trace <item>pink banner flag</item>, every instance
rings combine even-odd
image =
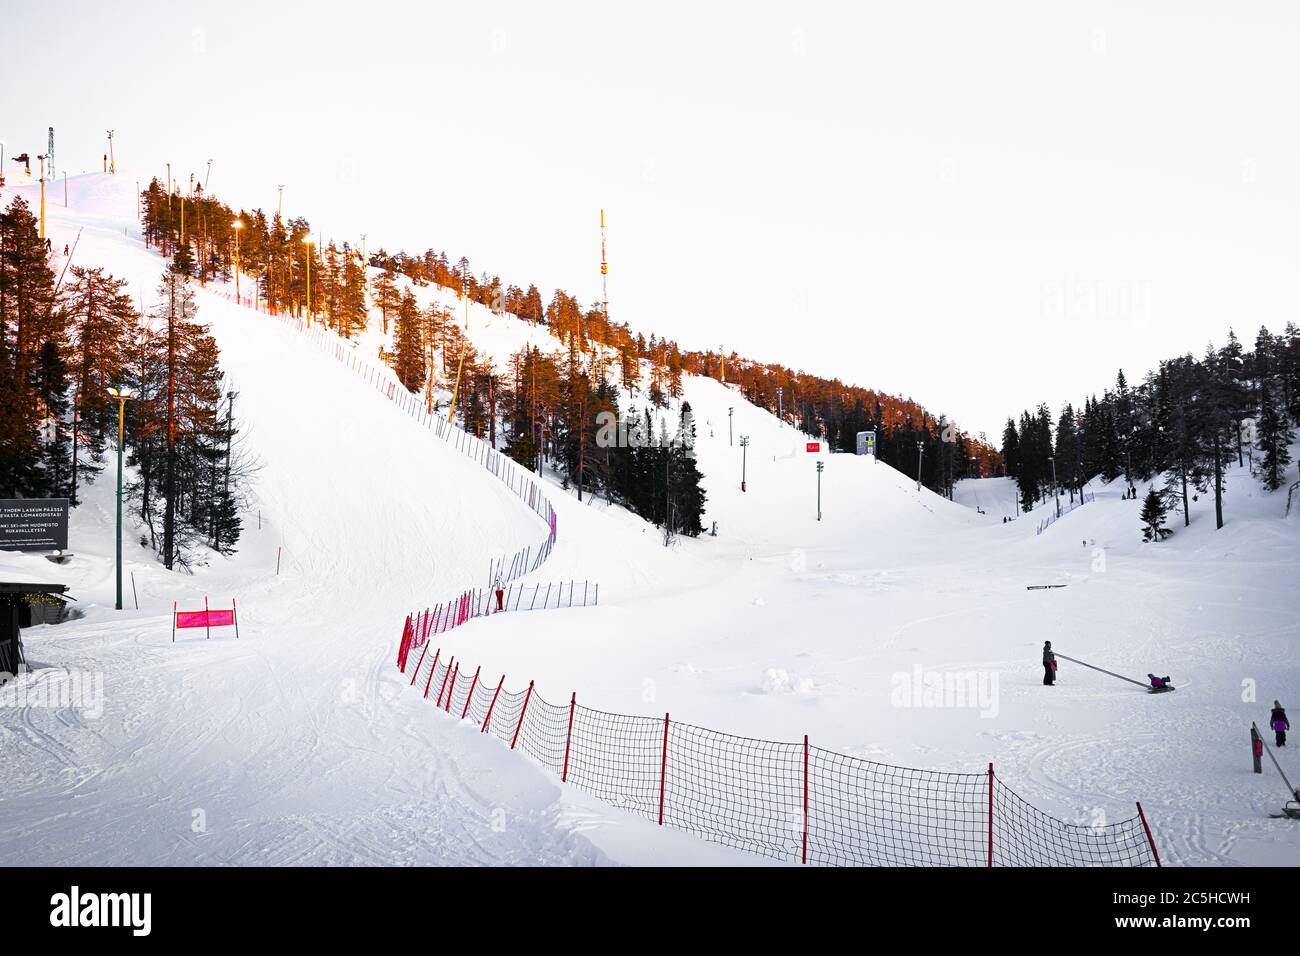
[[[235,624],[234,609],[216,610],[176,612],[175,626],[182,629],[207,627],[230,626]]]

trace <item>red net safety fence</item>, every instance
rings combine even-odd
[[[467,720],[573,785],[623,810],[727,846],[779,860],[821,865],[895,866],[1159,866],[1144,819],[1139,815],[1113,823],[1079,824],[1063,821],[1031,805],[989,772],[955,773],[891,766],[809,745],[741,737],[657,716],[637,716],[600,711],[576,704],[576,697],[558,705],[544,698],[531,683],[521,691],[504,688],[505,677],[485,681],[478,669],[438,652],[399,659],[412,686],[443,712]]]
[[[497,588],[467,590],[450,601],[408,615],[399,652],[399,667],[409,650],[422,648],[432,636],[444,633],[475,618],[500,613],[549,609],[596,606],[599,602],[599,582],[570,580],[527,584],[518,582]]]

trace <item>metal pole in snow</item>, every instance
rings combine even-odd
[[[1055,656],[1089,668],[1138,685],[1146,689],[1150,689],[1148,684],[1126,677],[1067,656],[1055,651]]]
[[[1267,752],[1283,780],[1287,788],[1291,795],[1291,799],[1300,800],[1300,793],[1291,784],[1285,773],[1278,762],[1270,747],[1267,744],[1262,735],[1259,736],[1264,746],[1264,750]],[[1257,733],[1254,722],[1252,722],[1252,728],[1255,728]]]

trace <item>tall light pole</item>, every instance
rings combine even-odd
[[[240,303],[240,265],[239,242],[240,232],[244,226],[240,219],[236,219],[232,224],[235,234],[235,259],[234,266],[235,272],[236,300]]]
[[[114,138],[114,130],[108,130],[107,135],[109,151],[109,170],[110,174],[116,174],[113,142]],[[119,610],[120,608],[120,599],[119,601]]]
[[[278,184],[277,188],[278,192],[278,197],[277,218],[282,220],[282,204],[284,184]]]
[[[119,401],[119,427],[117,457],[117,497],[116,520],[116,609],[121,611],[123,607],[122,568],[122,496],[123,474],[124,420],[125,403],[136,395],[129,390],[110,387],[107,392]]]
[[[464,361],[468,345],[469,303],[467,288],[467,276],[463,275],[460,294],[465,306],[465,329],[462,344],[462,350],[458,366],[457,375],[449,407],[448,424],[453,424],[455,408],[457,403]]]
[[[778,399],[778,413],[779,417],[783,422],[783,388],[778,386],[776,390]]]
[[[40,230],[39,237],[42,242],[46,240],[45,208],[45,165],[46,155],[38,155],[37,159],[40,163]]]
[[[918,493],[921,489],[922,485],[922,465],[924,445],[922,441],[917,441],[916,443],[918,451],[918,468],[917,487]]]
[[[307,325],[309,329],[312,323],[311,302],[310,267],[312,255],[312,241],[308,235],[301,240],[306,247],[306,301]]]
[[[1048,456],[1052,466],[1053,482],[1055,498],[1056,511],[1056,515],[1059,519],[1061,513],[1060,504],[1059,487],[1057,484],[1055,464],[1055,456]]]
[[[742,448],[742,480],[741,487],[742,493],[746,491],[746,476],[747,454],[747,448],[749,444],[749,436],[742,435],[740,438],[740,444]]]
[[[227,430],[225,456],[224,493],[228,500],[229,495],[231,468],[231,451],[233,435],[233,403],[238,394],[232,390],[227,393],[228,405]],[[219,527],[214,535],[214,546],[219,548],[220,536]]]
[[[728,411],[729,413],[729,445],[734,445],[733,431],[734,407],[729,407]]]
[[[816,461],[817,483],[817,519],[820,523],[822,519],[821,500],[821,478],[824,468],[824,461]]]

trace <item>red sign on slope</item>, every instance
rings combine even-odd
[[[207,596],[204,597],[205,608],[201,611],[178,611],[175,601],[173,605],[173,621],[172,640],[175,641],[175,633],[177,629],[203,628],[208,631],[208,638],[212,627],[235,626],[235,637],[238,638],[237,603],[232,597],[232,609],[209,609]]]

